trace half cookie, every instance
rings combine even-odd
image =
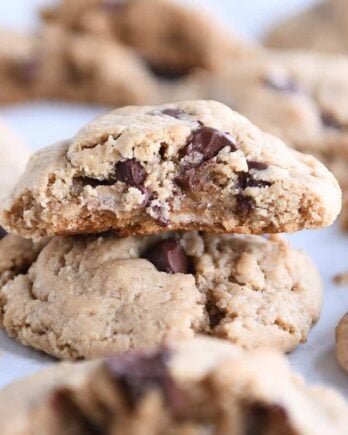
[[[110,234],[101,236],[53,238],[41,252],[27,274],[18,276],[0,289],[1,326],[10,335],[22,343],[64,359],[90,358],[128,350],[145,348],[170,339],[190,338],[200,333],[218,336],[249,349],[265,346],[290,351],[306,339],[311,327],[319,317],[322,299],[320,278],[311,261],[302,253],[291,249],[286,242],[274,236],[269,239],[261,237],[240,235],[214,236],[191,232],[187,233],[167,233],[160,236],[120,238]]]
[[[28,433],[47,435],[126,434],[139,435],[143,434],[164,435],[205,434],[209,433],[230,435],[247,434],[345,435],[348,422],[348,405],[343,398],[332,390],[320,386],[308,387],[299,376],[292,372],[285,359],[276,353],[265,351],[245,352],[236,347],[213,339],[197,338],[186,342],[171,343],[164,347],[141,353],[130,353],[95,362],[59,365],[5,388],[0,394],[0,427],[2,435],[17,435]]]
[[[341,206],[341,191],[332,174],[314,158],[289,149],[278,139],[261,131],[245,118],[220,103],[209,101],[192,101],[162,106],[126,107],[100,117],[80,130],[73,140],[38,152],[30,161],[25,173],[3,209],[2,221],[5,227],[23,236],[37,238],[48,236],[103,232],[112,229],[123,235],[146,234],[171,230],[206,230],[210,232],[264,233],[290,232],[305,228],[317,228],[330,225],[339,213]]]

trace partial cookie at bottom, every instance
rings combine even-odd
[[[345,435],[348,422],[348,405],[341,396],[328,388],[307,386],[300,377],[291,371],[289,366],[283,357],[274,352],[262,350],[247,352],[220,340],[204,338],[197,338],[189,341],[168,343],[166,347],[155,348],[144,352],[134,352],[94,362],[58,365],[35,376],[16,383],[0,391],[0,429],[2,435],[19,435],[31,433],[45,435],[127,434],[138,435],[146,434],[161,435],[215,434],[234,435],[244,434],[331,435]]]
[[[218,336],[249,349],[266,346],[289,352],[306,339],[311,328],[319,317],[322,299],[320,278],[317,271],[306,255],[293,249],[279,237],[266,238],[254,236],[230,235],[218,236],[190,232],[186,233],[166,233],[160,236],[119,238],[111,234],[101,236],[53,238],[43,250],[26,275],[20,275],[0,289],[1,326],[8,334],[22,343],[64,359],[93,358],[107,354],[148,347],[170,339],[191,338],[199,333]]]

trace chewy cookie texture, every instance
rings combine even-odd
[[[100,117],[83,127],[72,140],[40,151],[32,157],[23,176],[2,210],[2,224],[9,230],[23,236],[37,238],[49,236],[101,232],[113,229],[123,235],[146,234],[171,230],[206,230],[210,232],[261,233],[291,232],[305,228],[317,228],[330,225],[339,213],[341,205],[341,194],[338,184],[330,172],[314,158],[289,149],[278,139],[261,131],[246,119],[222,104],[212,101],[190,101],[169,105],[122,108]]]
[[[281,356],[269,351],[244,352],[239,348],[213,339],[198,338],[175,344],[171,343],[164,347],[137,353],[130,353],[95,362],[59,365],[10,386],[0,392],[0,427],[2,435],[20,435],[26,433],[48,435],[125,434],[183,435],[190,434],[217,433],[235,435],[244,434],[345,435],[348,422],[348,406],[342,397],[329,389],[318,386],[310,387],[291,371],[289,366]]]
[[[101,236],[55,237],[44,248],[27,273],[23,272],[0,289],[0,324],[5,331],[20,342],[64,359],[92,358],[118,352],[149,347],[169,339],[186,339],[202,333],[226,339],[245,348],[270,347],[283,351],[291,351],[301,342],[305,342],[312,325],[318,320],[322,301],[321,283],[318,272],[306,255],[291,248],[287,243],[275,236],[270,238],[241,235],[212,235],[187,232],[138,237],[119,238],[111,234]]]

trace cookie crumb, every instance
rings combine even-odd
[[[338,285],[347,285],[348,283],[348,271],[344,271],[346,272],[336,274],[333,278],[333,282]]]

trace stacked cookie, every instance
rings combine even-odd
[[[286,232],[329,226],[340,212],[341,192],[332,174],[313,157],[289,149],[278,139],[261,131],[242,116],[220,103],[209,101],[189,101],[161,106],[126,107],[101,116],[81,129],[73,139],[41,150],[32,157],[24,174],[2,209],[2,225],[10,232],[26,238],[43,239],[40,253],[27,272],[10,278],[0,291],[0,323],[7,333],[22,343],[66,359],[93,358],[97,356],[155,345],[170,339],[182,340],[201,333],[220,337],[249,349],[266,346],[289,351],[305,340],[312,325],[319,317],[321,305],[321,287],[318,273],[307,256],[294,250],[278,236],[263,237],[258,234]]]

